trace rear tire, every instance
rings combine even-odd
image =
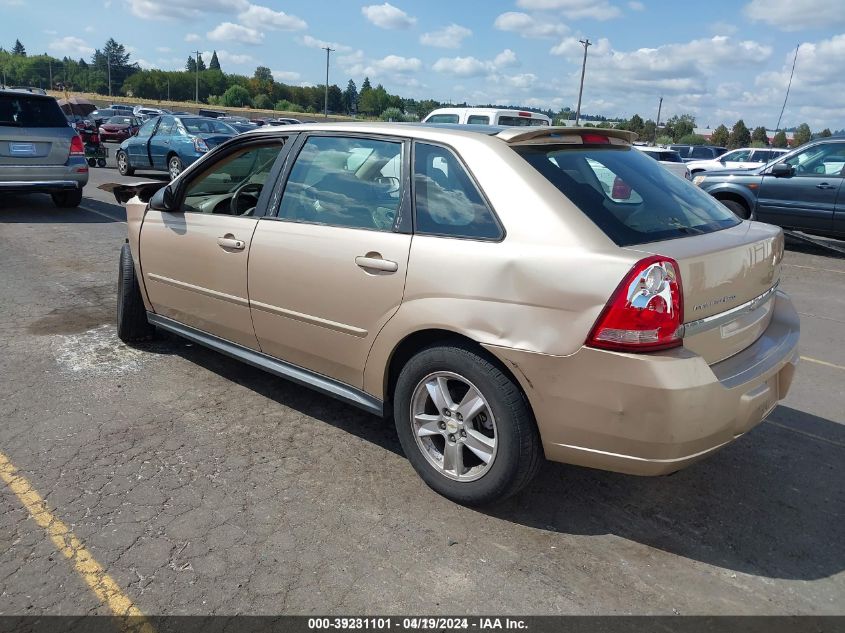
[[[408,459],[421,478],[436,492],[460,504],[481,505],[501,500],[522,490],[537,473],[543,456],[539,434],[530,408],[520,388],[484,353],[459,341],[451,344],[428,347],[413,356],[401,370],[394,393],[394,419],[400,442]],[[442,415],[432,390],[445,383],[451,410],[449,415]],[[461,404],[469,389],[475,389],[484,405]],[[477,448],[483,448],[489,460],[482,460]],[[447,466],[447,450],[451,454]]]
[[[132,176],[135,170],[131,167],[128,156],[123,150],[119,150],[116,155],[116,160],[118,171],[121,175],[126,176]]]
[[[155,331],[154,327],[148,322],[146,310],[141,295],[129,244],[123,244],[120,255],[117,296],[117,335],[125,344],[152,338]]]
[[[750,218],[750,212],[748,208],[743,204],[733,200],[725,199],[727,200],[721,200],[719,201],[741,219],[746,220]]]
[[[52,199],[55,205],[60,208],[73,208],[78,207],[82,200],[82,189],[77,189],[75,190],[58,192],[51,194]]]

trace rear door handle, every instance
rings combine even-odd
[[[393,261],[384,259],[380,257],[364,256],[359,256],[355,258],[355,263],[361,268],[393,273],[398,270],[398,263]]]
[[[245,242],[241,240],[236,239],[230,235],[225,236],[217,238],[217,242],[219,246],[225,249],[238,250],[243,250],[245,247]]]
[[[830,189],[835,189],[834,185],[824,182],[826,183],[821,183],[816,185],[817,188],[825,190]]]

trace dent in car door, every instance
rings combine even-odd
[[[396,312],[402,300],[411,235],[394,230],[396,222],[408,212],[407,147],[400,141],[377,139],[314,136],[307,139],[292,168],[282,197],[278,219],[261,218],[252,241],[249,263],[249,294],[255,331],[263,352],[356,387],[361,387],[367,355],[378,332]]]

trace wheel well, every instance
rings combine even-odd
[[[521,392],[530,410],[530,403],[519,381],[508,366],[478,343],[467,336],[446,330],[430,329],[416,332],[407,336],[395,347],[388,364],[388,370],[385,377],[385,398],[386,402],[392,402],[395,386],[402,368],[415,354],[424,348],[436,344],[448,345],[458,343],[470,348],[484,357],[499,368],[505,375],[509,377]]]
[[[706,170],[700,168],[699,169],[695,169],[691,170],[691,174],[697,174],[702,172]]]
[[[174,156],[178,156],[178,153],[172,150],[167,154],[166,159],[168,161]]]
[[[741,195],[733,193],[727,192],[721,193],[715,193],[713,197],[720,201],[725,200],[730,200],[736,202],[740,204],[750,213],[751,210],[747,202]]]

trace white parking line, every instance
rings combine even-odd
[[[841,370],[845,370],[845,366],[843,366],[810,357],[804,356],[800,356],[801,360]]]

